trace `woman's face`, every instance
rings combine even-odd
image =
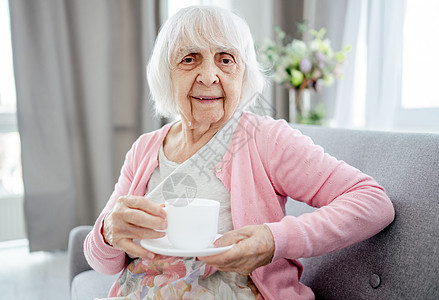
[[[237,51],[229,49],[182,47],[178,49],[171,70],[171,76],[173,87],[173,93],[180,113],[183,120],[191,123],[191,128],[202,126],[220,127],[228,121],[235,111],[241,98],[245,65],[240,58]]]

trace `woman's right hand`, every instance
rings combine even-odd
[[[117,201],[114,207],[106,216],[104,220],[103,233],[104,238],[107,243],[117,249],[123,250],[128,254],[134,257],[148,258],[152,259],[154,254],[133,242],[133,239],[153,239],[165,236],[164,232],[154,231],[157,230],[163,230],[167,228],[166,213],[163,207],[143,197],[135,196],[122,196]]]

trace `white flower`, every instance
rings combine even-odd
[[[293,40],[291,43],[286,46],[286,52],[297,57],[303,58],[304,57],[307,55],[307,47],[306,43],[300,40]]]

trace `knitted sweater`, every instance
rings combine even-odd
[[[251,277],[264,299],[314,299],[312,290],[299,282],[303,267],[297,259],[322,255],[351,245],[373,236],[392,222],[394,218],[393,206],[383,189],[371,177],[342,161],[339,161],[314,144],[310,138],[293,129],[284,120],[274,120],[269,117],[262,117],[244,111],[226,153],[220,162],[213,167],[216,175],[223,183],[230,193],[232,218],[235,230],[247,225],[267,224],[272,232],[275,243],[275,253],[271,263],[252,272]],[[172,124],[168,124],[159,130],[142,135],[133,145],[127,155],[114,191],[85,241],[84,250],[87,260],[94,269],[104,274],[116,274],[126,267],[127,257],[125,253],[106,244],[101,233],[104,218],[112,208],[119,197],[125,195],[145,195],[147,184],[158,163],[158,151]],[[288,196],[295,200],[304,202],[311,206],[319,208],[312,213],[299,216],[285,216],[285,204]],[[210,273],[215,270],[207,268]]]

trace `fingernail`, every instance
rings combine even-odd
[[[167,227],[167,222],[165,222],[167,221],[163,222],[160,228],[162,229],[166,229]]]

